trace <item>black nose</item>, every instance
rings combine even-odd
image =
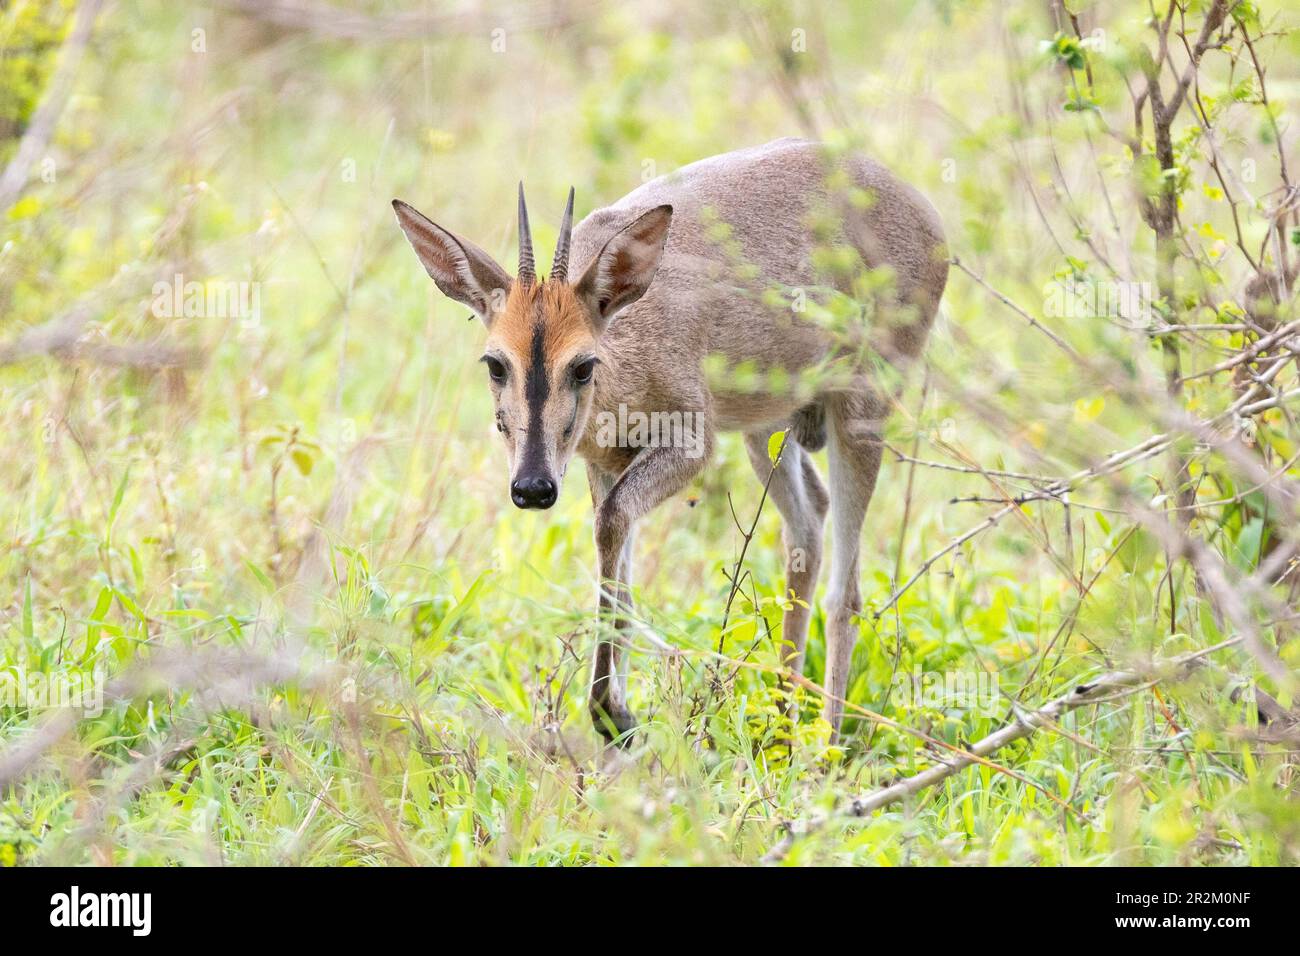
[[[556,484],[550,479],[545,477],[524,477],[514,481],[511,486],[512,501],[517,507],[525,509],[548,509],[555,503],[557,496]]]

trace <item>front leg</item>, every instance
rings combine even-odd
[[[598,587],[600,614],[588,708],[598,731],[609,741],[631,730],[635,722],[626,705],[626,669],[623,651],[617,640],[609,641],[599,629],[606,622],[607,590],[611,590],[614,598],[621,607],[630,611],[631,559],[633,533],[630,528],[617,558],[615,573],[607,575],[603,569],[607,563],[598,557],[598,575],[602,583],[608,581],[610,587]],[[603,502],[607,499],[617,479],[615,474],[598,469],[589,461],[587,469],[594,515],[599,516]],[[626,625],[625,617],[616,617],[612,623],[620,630]]]
[[[629,623],[626,616],[630,606],[630,543],[634,522],[665,500],[684,488],[706,462],[712,446],[711,429],[696,442],[688,442],[682,447],[644,448],[598,500],[599,478],[592,479],[593,499],[596,503],[595,532],[599,570],[598,633],[589,698],[589,709],[596,728],[608,741],[626,741],[636,722],[627,705],[623,634]],[[612,621],[615,633],[611,636],[605,626]]]

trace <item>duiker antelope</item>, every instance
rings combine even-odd
[[[520,508],[550,508],[574,453],[584,457],[595,513],[600,613],[615,618],[614,636],[628,628],[634,524],[688,484],[707,462],[718,429],[742,432],[753,467],[782,516],[790,604],[782,619],[785,664],[800,673],[821,558],[824,520],[829,507],[832,526],[826,629],[825,717],[838,736],[852,648],[858,633],[860,536],[882,458],[882,428],[890,397],[872,357],[902,366],[922,349],[946,283],[948,264],[941,221],[927,200],[880,165],[857,154],[833,156],[824,146],[795,138],[701,160],[643,185],[573,226],[571,189],[549,277],[538,276],[522,185],[518,196],[520,262],[514,279],[480,247],[436,225],[405,202],[393,201],[398,222],[438,289],[474,311],[488,329],[483,357],[509,459],[511,500]],[[772,300],[772,289],[854,291],[852,275],[814,267],[825,242],[850,250],[860,269],[893,278],[876,291],[856,344]],[[588,705],[598,730],[611,741],[632,730],[621,641],[602,629],[595,650]],[[597,425],[636,413],[681,413],[691,432],[682,441],[615,441]],[[741,387],[705,368],[713,355],[726,367],[768,370],[779,388]],[[801,370],[839,366],[810,392],[791,386]],[[769,435],[789,428],[784,451],[773,471],[768,452]],[[828,448],[829,492],[817,473],[810,452]]]

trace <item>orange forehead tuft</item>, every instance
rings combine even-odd
[[[583,344],[594,340],[594,332],[585,309],[572,287],[562,282],[544,282],[524,283],[514,282],[504,308],[491,325],[491,338],[523,359],[530,356],[535,328],[540,325],[543,329],[543,347],[548,363],[565,358]]]

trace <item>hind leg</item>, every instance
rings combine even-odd
[[[794,603],[784,612],[782,630],[782,664],[794,673],[801,674],[811,611],[821,562],[823,529],[829,498],[809,455],[792,438],[788,439],[779,463],[774,470],[768,455],[767,433],[745,434],[745,442],[751,463],[760,482],[769,482],[768,493],[782,517],[782,530],[786,561],[786,590],[793,593]]]
[[[832,743],[838,739],[843,713],[851,657],[858,633],[857,619],[862,609],[859,579],[859,562],[861,530],[875,486],[882,456],[882,429],[886,409],[883,402],[866,389],[829,396],[827,402],[827,426],[831,514],[831,568],[827,591],[826,666],[824,685],[829,695],[825,702],[824,715],[832,728]]]

